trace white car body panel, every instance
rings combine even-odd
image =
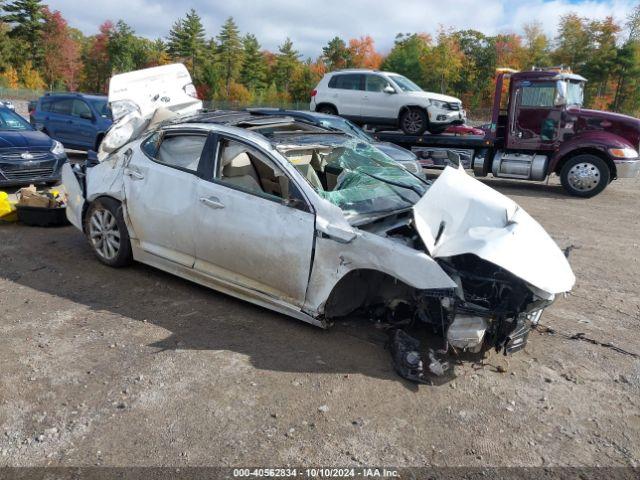
[[[414,208],[416,227],[429,252],[434,258],[447,257],[470,253],[501,267],[535,287],[552,295],[570,291],[575,282],[575,277],[566,258],[555,242],[538,223],[510,199],[468,175],[463,170],[447,167]],[[442,223],[442,232],[437,240]]]

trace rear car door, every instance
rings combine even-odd
[[[328,84],[330,101],[332,101],[336,106],[340,115],[355,120],[359,120],[362,112],[362,104],[365,95],[364,88],[364,74],[344,74],[337,74],[332,77]]]
[[[300,307],[304,304],[312,259],[315,229],[315,216],[312,209],[295,184],[268,154],[258,147],[240,139],[219,135],[216,159],[210,173],[197,181],[197,205],[195,209],[197,224],[195,269],[213,277]]]
[[[195,258],[196,214],[196,189],[198,177],[209,153],[207,145],[207,132],[195,130],[172,130],[162,132],[156,132],[141,143],[140,148],[132,148],[130,152],[123,153],[131,156],[124,170],[124,179],[126,202],[126,210],[133,232],[132,237],[139,241],[140,248],[149,253],[187,267],[193,267]]]
[[[71,142],[73,130],[71,113],[73,108],[73,98],[58,98],[51,101],[50,111],[45,115],[44,128],[52,138],[66,144]]]
[[[365,93],[362,105],[361,116],[365,118],[380,119],[387,119],[394,122],[397,120],[399,108],[398,101],[398,94],[388,93],[383,90],[388,86],[391,86],[384,76],[373,74],[365,74]]]

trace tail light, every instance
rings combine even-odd
[[[317,90],[315,89],[311,92],[311,96],[312,98],[316,96],[317,94]]]

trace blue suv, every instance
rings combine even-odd
[[[33,126],[63,144],[65,148],[80,150],[97,150],[106,132],[112,124],[112,117],[106,96],[99,96],[76,93],[47,93],[39,99],[35,108],[30,114],[30,121]]]

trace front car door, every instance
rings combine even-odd
[[[156,132],[141,143],[140,147],[133,147],[130,152],[123,153],[131,156],[124,170],[124,179],[126,202],[126,212],[133,231],[132,237],[138,241],[141,249],[156,256],[187,267],[192,267],[195,259],[196,213],[196,192],[197,180],[211,155],[207,144],[208,136],[206,131],[172,129],[162,132]]]
[[[395,123],[397,119],[399,108],[397,94],[389,93],[384,91],[386,87],[392,87],[386,78],[381,75],[373,74],[365,74],[365,92],[364,101],[362,107],[362,116],[365,121],[369,118],[377,120],[384,119],[389,120],[390,123]]]
[[[300,308],[304,303],[312,260],[315,229],[315,215],[293,180],[281,169],[270,155],[257,146],[232,136],[219,135],[215,165],[210,174],[197,182],[196,195],[198,201],[195,209],[197,221],[197,233],[195,237],[196,261],[194,268],[210,276]]]
[[[359,120],[362,114],[362,104],[365,95],[364,88],[364,74],[356,74],[346,73],[344,74],[337,74],[332,77],[329,83],[330,97],[335,103],[341,116],[354,120]]]
[[[511,97],[510,113],[511,123],[508,136],[507,147],[511,149],[553,150],[558,139],[558,134],[562,118],[562,107],[555,107],[557,90],[555,81],[534,82],[528,81],[521,81],[512,86],[513,90]]]

